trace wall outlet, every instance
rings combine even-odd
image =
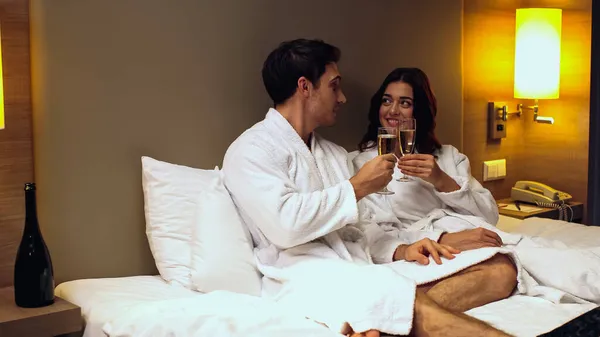
[[[483,181],[489,181],[503,179],[506,177],[506,159],[502,159],[498,160],[484,161],[483,176]]]

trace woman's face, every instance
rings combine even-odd
[[[382,127],[398,127],[398,120],[406,118],[413,118],[413,90],[411,86],[404,82],[399,81],[390,83],[387,87],[382,98],[379,113],[380,122]]]

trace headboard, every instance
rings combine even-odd
[[[353,151],[366,126],[366,114],[370,98],[389,71],[398,66],[419,66],[428,73],[436,89],[441,111],[439,125],[447,126],[439,131],[442,140],[460,147],[462,131],[461,42],[461,1],[412,1],[360,2],[311,0],[299,6],[276,0],[241,1],[178,1],[176,5],[161,0],[115,1],[92,0],[88,1],[63,1],[60,6],[46,0],[31,3],[34,149],[35,177],[38,187],[40,222],[53,258],[57,283],[78,278],[123,276],[156,273],[145,235],[140,157],[146,155],[164,161],[201,168],[219,166],[229,144],[242,132],[264,116],[270,104],[262,85],[260,70],[266,54],[281,41],[299,37],[319,37],[342,48],[341,70],[348,102],[343,109],[337,126],[323,131],[326,136]],[[401,11],[407,12],[401,21],[396,18]]]

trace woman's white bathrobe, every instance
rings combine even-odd
[[[403,261],[391,263],[393,252],[399,244],[408,244],[427,236],[440,236],[435,232],[417,231],[393,236],[387,235],[372,219],[373,215],[361,200],[358,204],[350,181],[350,171],[345,150],[313,133],[309,148],[287,121],[275,109],[269,109],[265,119],[246,131],[231,144],[224,158],[223,168],[225,184],[254,241],[257,267],[263,274],[263,295],[294,308],[300,314],[327,325],[338,332],[346,321],[357,331],[375,329],[391,334],[407,334],[411,331],[416,285],[446,276],[491,257],[497,252],[492,249],[475,254],[467,253],[438,267],[433,263],[427,268]]]
[[[396,165],[393,178],[387,188],[394,191],[395,195],[389,197],[381,195],[374,195],[370,198],[376,201],[376,204],[388,203],[391,207],[396,218],[406,225],[410,225],[429,216],[432,210],[443,210],[462,215],[470,215],[480,217],[490,224],[495,225],[499,218],[498,209],[494,198],[491,193],[480,184],[470,173],[470,164],[468,158],[451,145],[443,145],[441,149],[434,153],[438,166],[461,186],[459,190],[447,193],[437,191],[431,184],[417,178],[410,177],[408,182],[395,181],[403,175]],[[375,147],[360,153],[356,151],[349,154],[355,171],[359,170],[365,163],[377,156],[377,148]],[[386,214],[386,212],[374,212],[380,215]],[[388,219],[379,219],[379,222],[384,222]]]
[[[388,189],[394,191],[394,195],[372,195],[365,201],[375,215],[374,219],[389,235],[396,236],[419,232],[454,232],[481,227],[494,231],[499,234],[505,244],[500,252],[510,254],[517,263],[519,271],[519,293],[545,298],[555,303],[575,301],[576,302],[589,301],[600,304],[600,247],[569,247],[557,241],[552,242],[539,238],[532,238],[503,232],[494,227],[499,217],[496,203],[491,193],[480,184],[470,173],[470,165],[467,157],[452,146],[446,144],[434,154],[439,167],[460,185],[460,190],[447,193],[439,192],[430,184],[418,178],[411,177],[407,183],[394,180],[402,175],[399,169],[395,167],[394,178],[388,185]],[[357,171],[368,161],[377,156],[376,147],[360,153],[356,150],[348,155],[353,171]]]

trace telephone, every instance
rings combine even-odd
[[[511,191],[511,199],[518,201],[539,205],[544,204],[562,204],[573,198],[570,194],[556,190],[542,183],[531,181],[517,181]]]

